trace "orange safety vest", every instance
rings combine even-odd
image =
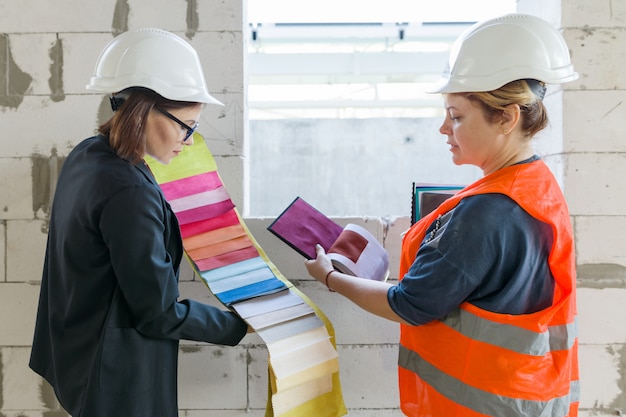
[[[441,206],[414,225],[404,236],[400,264],[400,277],[404,276],[414,261],[427,229],[438,216],[452,210],[462,198],[481,193],[500,193],[510,197],[533,217],[552,226],[554,241],[547,261],[555,281],[553,304],[544,310],[530,314],[515,315],[490,312],[466,302],[445,318],[417,326],[401,325],[399,356],[399,382],[401,409],[409,417],[473,417],[482,416],[509,417],[577,416],[579,396],[578,351],[578,336],[576,314],[574,245],[569,215],[564,198],[553,176],[542,160],[506,167],[475,182],[444,202]]]

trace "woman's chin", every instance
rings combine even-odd
[[[164,165],[168,165],[171,161],[174,158],[172,157],[168,158],[158,157],[153,155],[149,155],[158,162]]]

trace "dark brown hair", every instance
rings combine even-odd
[[[146,149],[146,142],[145,125],[149,112],[154,108],[161,108],[167,110],[178,109],[196,105],[198,103],[168,100],[152,90],[144,88],[129,88],[115,96],[124,98],[124,102],[108,121],[99,127],[99,133],[109,137],[110,144],[119,156],[134,164],[138,163],[143,159]]]

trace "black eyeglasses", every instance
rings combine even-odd
[[[178,124],[183,128],[187,130],[187,132],[182,142],[186,142],[193,134],[197,128],[199,124],[200,123],[197,123],[192,127],[183,122],[167,111],[163,109],[159,108],[156,108],[157,112],[158,111],[164,115]]]

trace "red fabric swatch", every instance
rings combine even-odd
[[[183,238],[189,237],[209,231],[238,224],[240,223],[238,216],[235,210],[230,210],[225,213],[213,218],[180,225],[181,234]]]
[[[328,251],[328,253],[337,253],[342,255],[349,259],[356,264],[368,243],[367,239],[361,235],[351,230],[344,230],[337,239]]]

